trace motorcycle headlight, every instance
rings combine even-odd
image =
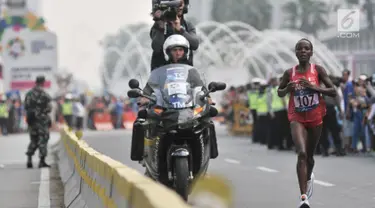
[[[199,125],[199,121],[195,120],[190,121],[192,122],[188,122],[181,124],[178,125],[179,129],[188,129],[196,126]]]

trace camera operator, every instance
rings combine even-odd
[[[151,60],[151,70],[157,68],[166,64],[164,57],[163,50],[163,46],[165,39],[171,35],[175,34],[179,34],[185,37],[189,41],[190,47],[190,56],[188,62],[191,65],[193,65],[193,55],[192,51],[198,49],[199,45],[199,40],[196,34],[196,30],[193,24],[189,22],[184,19],[184,14],[187,13],[187,6],[185,0],[181,0],[181,4],[177,9],[176,17],[169,17],[160,9],[152,9],[154,10],[152,14],[155,22],[151,29],[150,34],[152,41],[152,46],[153,52]]]

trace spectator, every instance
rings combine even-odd
[[[80,101],[80,98],[78,97],[74,99],[73,104],[73,112],[75,119],[75,124],[76,130],[80,131],[81,130],[83,129],[83,122],[85,114],[85,110],[84,107]]]
[[[122,128],[123,124],[122,118],[124,111],[124,99],[123,97],[119,97],[116,102],[115,112],[116,116],[116,129],[118,129]]]
[[[354,88],[353,83],[350,79],[350,71],[347,69],[345,69],[342,74],[342,80],[341,87],[343,96],[343,100],[345,115],[345,117],[343,121],[343,129],[344,129],[343,133],[346,146],[347,149],[349,149],[349,145],[353,132],[353,121],[351,108],[349,108],[349,97],[353,95],[354,93]]]
[[[370,101],[371,105],[367,118],[367,122],[370,128],[369,132],[371,140],[372,146],[372,150],[375,151],[375,97],[372,97]]]
[[[360,77],[354,91],[354,96],[349,97],[349,104],[352,111],[353,121],[353,129],[352,140],[351,151],[355,153],[359,152],[357,151],[358,140],[361,140],[362,144],[362,151],[366,153],[365,131],[365,122],[364,122],[366,111],[368,107],[369,100],[367,96],[366,90],[364,87],[364,83],[366,79],[366,77],[360,76]]]
[[[62,113],[66,124],[71,128],[73,128],[73,97],[71,93],[67,93],[65,97],[64,102],[62,105]]]
[[[341,116],[342,115],[343,115],[340,104],[341,100],[339,96],[334,97],[324,96],[324,99],[326,103],[326,110],[327,108],[326,114],[323,120],[323,126],[322,133],[320,141],[320,144],[323,156],[328,156],[329,144],[328,133],[330,132],[331,133],[336,150],[336,154],[337,156],[341,156],[345,155],[343,150],[342,149],[342,140],[340,136],[340,130],[341,132],[340,126],[337,119],[336,112],[337,108]],[[332,76],[331,79],[335,85],[335,87],[339,87],[339,84]]]
[[[7,103],[6,96],[0,94],[0,129],[3,136],[4,134],[4,136],[8,134],[8,128],[9,112],[9,108]]]
[[[246,106],[248,105],[248,97],[246,93],[245,87],[243,86],[241,86],[237,88],[236,98],[236,102],[240,103]]]

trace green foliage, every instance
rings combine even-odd
[[[327,29],[331,26],[327,24],[328,16],[331,10],[330,5],[322,1],[316,0],[299,0],[295,1],[291,1],[283,5],[283,10],[286,15],[286,18],[284,26],[291,29],[295,29],[300,30],[306,33],[316,35],[318,31]]]

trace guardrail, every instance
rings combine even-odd
[[[145,177],[136,171],[98,152],[92,148],[84,141],[78,139],[75,134],[64,128],[61,132],[61,138],[58,145],[57,151],[60,174],[65,189],[64,200],[66,208],[167,208],[190,208],[177,194],[163,186],[158,184],[150,179]]]

